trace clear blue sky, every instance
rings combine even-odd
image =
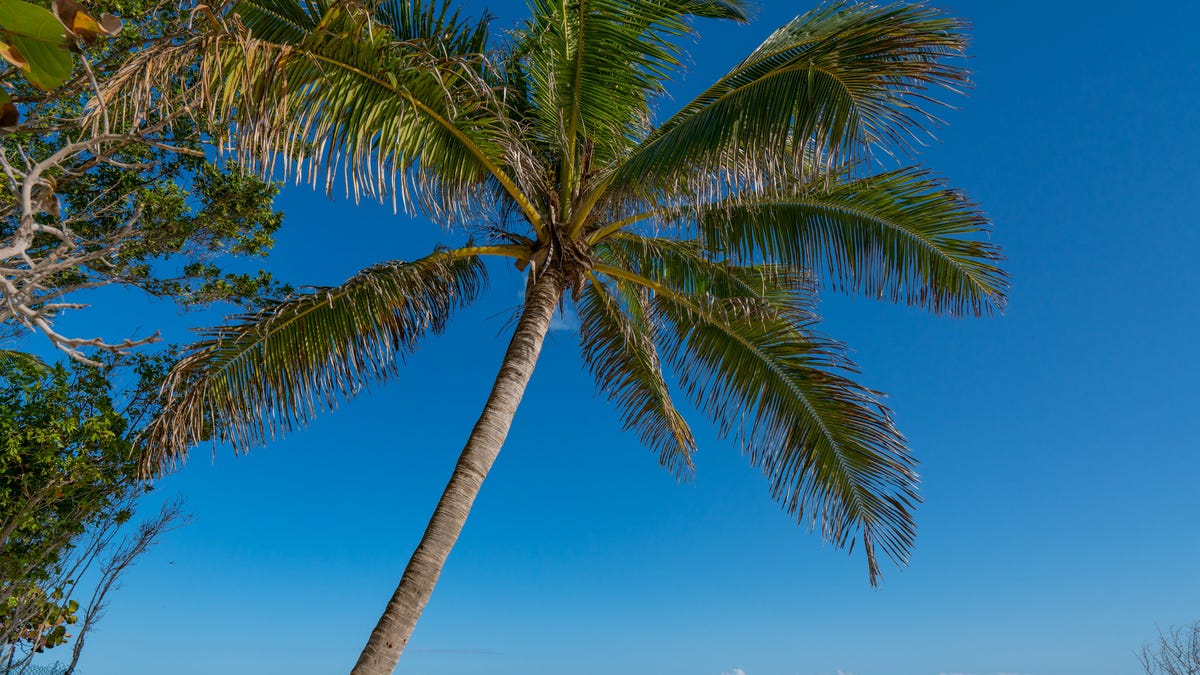
[[[1121,675],[1138,672],[1133,652],[1161,626],[1200,619],[1200,444],[1197,440],[1200,229],[1194,204],[1200,191],[1200,58],[1195,46],[1200,7],[1191,3],[937,1],[974,24],[970,63],[977,85],[922,160],[986,206],[1014,283],[1006,317],[953,321],[867,300],[827,297],[827,330],[852,345],[866,384],[885,391],[922,464],[924,504],[918,514],[920,534],[910,568],[888,573],[880,590],[869,588],[864,558],[834,549],[794,525],[769,498],[764,479],[695,415],[700,450],[695,483],[677,484],[619,423],[580,365],[576,335],[568,328],[552,333],[514,428],[400,666],[413,675],[646,674],[853,675]],[[173,534],[128,576],[80,664],[85,674],[325,674],[347,671],[399,577],[486,395],[505,343],[508,311],[517,303],[521,276],[509,266],[495,265],[487,299],[460,315],[446,334],[425,343],[397,379],[284,440],[242,458],[201,447],[182,471],[161,483],[160,494],[184,496],[194,521]],[[270,268],[297,283],[336,284],[364,265],[390,258],[414,258],[454,236],[374,206],[358,206],[291,187],[279,202],[289,216]],[[674,89],[678,106],[808,3],[770,2],[747,28],[702,24],[692,69]],[[180,317],[164,302],[144,311],[141,300],[79,316],[69,326],[92,326],[103,313],[112,338],[165,324],[181,340],[180,326],[213,321],[202,313]],[[503,28],[518,14],[517,3],[490,4]]]

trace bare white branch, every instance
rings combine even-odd
[[[142,212],[138,208],[113,232],[88,238],[77,233],[71,225],[105,217],[120,208],[124,195],[111,195],[108,202],[95,202],[70,212],[62,207],[55,193],[56,176],[76,175],[99,163],[132,170],[147,168],[143,165],[126,164],[113,158],[120,150],[137,144],[175,153],[194,154],[192,149],[180,148],[158,140],[171,121],[163,120],[153,125],[135,125],[129,133],[108,133],[106,121],[103,132],[65,145],[36,162],[23,147],[0,149],[0,171],[12,200],[0,208],[0,216],[10,224],[9,234],[0,240],[0,323],[13,323],[42,335],[71,358],[86,363],[95,363],[84,355],[84,347],[115,352],[158,341],[159,333],[146,337],[113,342],[99,337],[84,338],[62,335],[52,325],[63,312],[87,307],[85,303],[63,300],[67,296],[116,282],[102,271],[113,266],[122,249],[141,236],[136,228]]]

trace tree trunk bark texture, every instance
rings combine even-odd
[[[391,675],[432,593],[449,553],[461,532],[473,503],[504,442],[539,355],[546,334],[563,291],[562,274],[551,268],[528,286],[523,310],[486,404],[461,454],[452,476],[402,577],[352,671],[352,675]]]

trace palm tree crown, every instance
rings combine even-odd
[[[873,584],[879,573],[878,552],[903,565],[914,540],[915,462],[877,394],[849,379],[855,370],[839,343],[817,332],[817,285],[910,304],[948,315],[984,315],[1002,309],[1006,285],[998,248],[982,240],[989,223],[978,207],[918,166],[881,171],[881,158],[904,157],[937,120],[938,97],[967,83],[966,72],[951,62],[965,47],[961,23],[925,6],[828,3],[784,25],[723,77],[665,121],[655,121],[656,102],[684,56],[680,45],[697,18],[747,21],[744,0],[529,0],[531,17],[501,41],[491,40],[487,21],[468,21],[439,1],[241,0],[225,13],[205,13],[200,34],[142,53],[113,86],[132,114],[173,103],[158,95],[199,60],[199,74],[182,104],[201,112],[244,163],[329,184],[340,174],[354,195],[388,199],[443,224],[470,229],[473,242],[410,262],[381,262],[340,286],[305,293],[208,332],[174,371],[167,410],[146,439],[147,467],[161,468],[213,434],[241,449],[260,444],[357,391],[361,383],[390,376],[421,336],[441,330],[455,308],[475,300],[486,282],[481,256],[509,257],[529,273],[527,304],[496,386],[515,410],[555,305],[576,304],[583,358],[631,431],[680,477],[691,473],[695,440],[671,397],[685,395],[765,473],[775,500],[839,547],[861,540]],[[493,434],[488,410],[475,431],[498,451],[512,413]]]

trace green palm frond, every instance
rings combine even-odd
[[[898,4],[883,6],[837,2],[807,13],[779,29],[742,63],[653,132],[611,179],[615,189],[661,188],[679,184],[721,192],[727,189],[711,181],[714,173],[736,183],[775,174],[813,152],[842,167],[875,152],[907,151],[927,128],[940,122],[927,108],[939,104],[931,89],[954,89],[967,83],[967,71],[946,61],[961,54],[965,43],[960,23],[927,6]]]
[[[466,56],[486,52],[488,45],[490,16],[486,15],[476,22],[463,17],[460,10],[451,11],[452,3],[448,0],[385,0],[378,4],[376,16],[381,23],[391,29],[393,38],[400,41],[420,41],[427,44],[429,51],[436,51],[449,55]]]
[[[702,235],[709,248],[742,260],[765,260],[824,273],[836,289],[907,303],[941,313],[982,315],[1004,309],[1008,277],[997,264],[1003,259],[998,246],[978,239],[988,234],[991,223],[978,206],[921,169],[908,168],[826,187],[824,180],[793,192],[744,195],[705,209],[700,218]]]
[[[657,265],[641,268],[636,259],[663,250],[678,250],[675,243],[644,239],[607,240],[597,255],[616,264],[598,263],[595,272],[641,285],[653,293],[654,315],[663,322],[660,350],[690,397],[716,424],[720,434],[733,436],[769,480],[773,497],[795,518],[820,529],[825,538],[841,548],[862,540],[872,583],[879,582],[878,549],[899,565],[906,563],[916,533],[911,513],[918,501],[916,463],[877,394],[845,376],[854,369],[840,344],[816,334],[811,327],[785,315],[779,304],[786,295],[803,293],[803,280],[791,276],[792,288],[775,287],[776,280],[789,280],[761,267],[740,268],[728,263],[711,262],[712,269],[725,268],[727,277],[743,277],[743,284],[717,283],[695,292],[702,279],[688,269],[699,270],[704,257],[684,267],[663,256]],[[815,302],[811,294],[796,307]]]
[[[695,450],[695,442],[689,427],[672,402],[655,345],[656,324],[648,315],[650,310],[643,290],[617,284],[615,289],[593,277],[581,292],[577,306],[583,357],[597,381],[598,388],[607,395],[621,413],[625,429],[635,431],[644,445],[659,455],[660,464],[680,478],[689,478],[694,470],[692,456]]]
[[[326,0],[239,0],[233,6],[233,10],[258,39],[281,44],[298,44],[317,29],[329,6]]]
[[[171,104],[156,93],[170,90],[200,62],[199,80],[188,85],[188,109],[202,111],[205,123],[222,132],[243,164],[257,164],[265,174],[284,173],[331,186],[340,173],[355,197],[392,195],[408,206],[415,203],[437,218],[459,217],[479,211],[482,201],[499,192],[515,202],[536,224],[540,217],[508,169],[522,164],[509,162],[515,133],[490,80],[481,73],[483,54],[449,54],[439,46],[430,52],[431,41],[396,41],[386,28],[376,23],[371,12],[355,3],[331,3],[315,24],[312,12],[322,6],[283,0],[265,5],[275,13],[263,13],[261,2],[239,5],[247,14],[222,17],[194,39],[137,53],[108,86],[106,97],[135,112]],[[297,17],[289,23],[274,20],[279,13]],[[256,30],[281,41],[262,39]]]
[[[598,255],[652,280],[661,280],[677,292],[696,298],[717,297],[727,299],[739,298],[749,302],[765,303],[786,320],[798,326],[806,326],[819,322],[815,281],[803,267],[775,264],[743,264],[719,259],[699,241],[642,236],[631,232],[619,232],[598,247]]]
[[[746,4],[739,0],[571,0],[532,0],[533,16],[518,35],[515,51],[523,56],[522,66],[527,78],[538,134],[568,162],[560,179],[566,189],[575,189],[586,164],[603,167],[628,151],[629,146],[649,131],[651,99],[664,93],[663,85],[679,65],[682,52],[678,39],[691,31],[690,19],[700,17],[746,21]]]
[[[322,408],[334,409],[339,401],[353,397],[364,387],[393,375],[399,363],[426,332],[441,332],[453,310],[472,301],[486,282],[485,269],[477,257],[444,250],[413,262],[390,262],[368,268],[340,286],[315,289],[241,318],[235,323],[208,330],[173,369],[166,385],[164,411],[143,436],[144,463],[148,470],[160,470],[183,456],[187,448],[214,435],[243,451],[308,422]]]
[[[916,533],[911,513],[917,501],[915,463],[889,414],[872,391],[827,368],[841,350],[795,330],[788,323],[745,314],[742,303],[702,305],[688,302],[681,295],[657,295],[663,316],[674,329],[674,343],[664,351],[685,388],[724,433],[733,435],[768,477],[773,497],[798,519],[819,527],[825,539],[842,548],[859,537],[865,549],[872,583],[877,583],[881,570],[875,554],[877,547],[900,566],[906,563]]]
[[[396,183],[397,174],[407,173],[424,208],[436,212],[454,211],[489,179],[499,178],[504,149],[495,140],[504,136],[499,106],[467,57],[449,59],[413,43],[394,43],[363,14],[334,6],[322,20],[323,28],[310,33],[299,45],[278,45],[243,36],[213,49],[205,67],[211,118],[232,123],[236,131],[233,140],[241,157],[271,166],[278,155],[296,162],[308,161],[308,179],[331,181],[342,168],[355,195],[399,194],[407,202],[411,187],[405,178]]]
[[[39,358],[30,353],[14,350],[0,349],[0,372],[15,371],[19,369],[41,373],[49,371],[49,367]]]

